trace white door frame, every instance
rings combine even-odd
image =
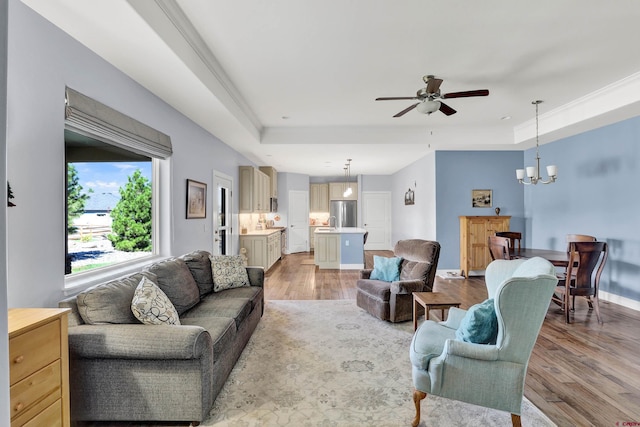
[[[233,213],[233,178],[221,172],[214,170],[213,175],[212,204],[212,226],[213,234],[212,245],[213,247],[212,254],[216,255],[220,255],[219,240],[220,233],[224,232],[226,247],[224,250],[225,254],[230,255],[234,254],[235,227],[236,217]],[[219,193],[221,188],[227,189],[224,193],[226,195],[225,206],[225,227],[219,228],[219,197],[222,195]]]

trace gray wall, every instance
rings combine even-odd
[[[392,247],[399,240],[415,238],[429,240],[436,240],[436,158],[435,153],[431,153],[416,161],[392,176]],[[409,189],[413,189],[415,196],[415,205],[404,205],[404,194]]]
[[[212,216],[199,220],[185,220],[186,179],[194,179],[208,184],[211,190],[214,169],[233,177],[237,194],[239,164],[252,164],[247,160],[47,21],[19,1],[11,1],[9,11],[8,94],[9,128],[7,142],[7,174],[15,194],[17,207],[8,210],[8,307],[54,307],[63,296],[64,280],[64,161],[64,90],[67,85],[170,136],[175,153],[163,166],[170,172],[162,190],[169,226],[161,231],[170,242],[165,255],[177,255],[197,249],[212,250]],[[207,198],[207,212],[212,212],[211,196]],[[236,200],[233,211],[238,211]]]

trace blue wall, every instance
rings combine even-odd
[[[532,246],[560,250],[566,250],[566,234],[587,234],[609,243],[609,256],[601,281],[601,290],[640,302],[640,199],[637,181],[640,170],[640,116],[631,119],[551,143],[540,147],[541,169],[548,164],[556,164],[558,168],[558,180],[555,184],[528,186],[524,189],[527,234],[532,236]],[[535,148],[524,153],[527,165],[534,165]]]
[[[522,186],[515,178],[515,169],[523,167],[523,151],[437,151],[436,158],[436,238],[441,243],[441,251],[438,269],[460,269],[460,245],[459,216],[470,215],[495,215],[495,207],[501,207],[500,215],[511,216],[510,229],[523,232],[523,237],[527,243],[524,215],[524,194]],[[493,193],[492,208],[473,208],[471,202],[472,189],[491,189]]]

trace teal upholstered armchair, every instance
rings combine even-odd
[[[431,394],[499,410],[510,412],[513,425],[519,427],[525,377],[530,356],[546,314],[557,282],[554,265],[541,258],[496,261],[487,266],[485,278],[489,299],[493,299],[497,329],[495,344],[477,344],[456,339],[456,330],[469,325],[469,314],[474,311],[451,308],[446,322],[424,321],[415,333],[411,344],[410,355],[412,366],[416,415],[413,426],[417,426],[420,421],[420,404],[427,394]]]

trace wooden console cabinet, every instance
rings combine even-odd
[[[70,427],[68,333],[67,309],[41,308],[18,308],[8,310],[10,385],[11,427],[27,426]]]
[[[488,247],[488,237],[500,231],[508,231],[510,226],[510,216],[460,216],[460,264],[461,274],[468,278],[470,271],[485,270],[487,266],[491,261],[491,257]]]

